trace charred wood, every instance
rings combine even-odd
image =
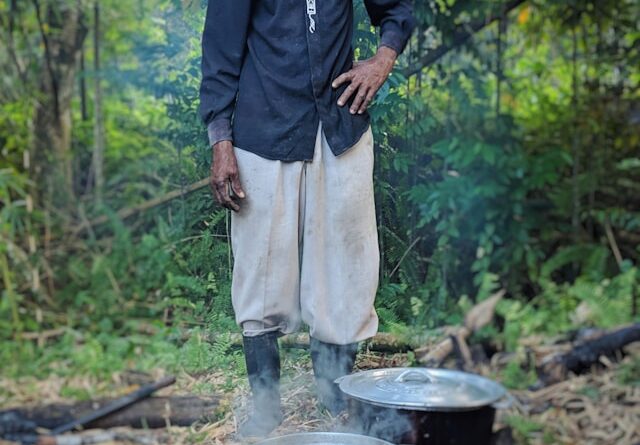
[[[214,421],[219,405],[219,397],[173,396],[171,397],[150,397],[86,425],[85,428],[110,428],[122,426],[129,426],[135,428],[161,428],[168,425],[183,426],[189,426],[196,422]],[[110,403],[113,399],[80,402],[75,404],[54,404],[25,408],[17,408],[2,412],[0,416],[11,414],[25,424],[34,424],[41,428],[52,430],[63,424],[72,422],[78,418]]]
[[[599,363],[601,356],[612,357],[621,351],[624,346],[640,340],[640,322],[629,326],[620,328],[596,338],[582,342],[565,353],[551,355],[544,358],[541,364],[537,369],[541,385],[546,386],[566,379],[569,373],[579,374],[590,369],[593,365]]]

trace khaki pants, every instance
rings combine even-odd
[[[285,162],[268,160],[241,149],[235,148],[242,185],[247,197],[241,202],[241,211],[232,214],[231,240],[235,260],[233,272],[232,297],[236,320],[247,337],[273,331],[287,334],[299,330],[302,321],[309,326],[311,336],[321,341],[334,344],[346,344],[372,337],[377,331],[378,319],[373,305],[378,283],[379,257],[373,191],[373,140],[371,128],[366,131],[357,144],[338,157],[331,152],[320,123],[312,162]]]

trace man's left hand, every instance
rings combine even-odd
[[[396,51],[386,46],[381,46],[374,57],[363,61],[355,62],[352,69],[342,74],[333,81],[332,87],[337,88],[348,81],[350,83],[338,100],[338,105],[343,106],[348,102],[352,95],[356,94],[350,109],[351,114],[363,114],[373,99],[380,88],[385,82],[392,70],[397,57]]]

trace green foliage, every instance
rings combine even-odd
[[[556,441],[551,432],[547,430],[543,424],[518,415],[512,415],[505,418],[505,423],[512,428],[514,437],[517,443],[522,444],[527,444],[531,443],[527,437],[533,433],[537,433],[541,432],[543,437],[543,443],[548,444],[554,444]]]
[[[405,74],[441,44],[451,44],[461,30],[495,12],[497,3],[439,0],[414,3],[420,28],[370,108],[376,144],[375,186],[381,253],[380,286],[376,303],[383,330],[409,335],[447,324],[458,324],[471,306],[502,287],[509,292],[498,308],[499,322],[476,334],[476,340],[492,339],[517,352],[520,337],[535,334],[555,335],[585,324],[607,327],[631,321],[630,307],[640,292],[639,259],[640,134],[637,119],[640,56],[636,1],[529,2],[509,15],[507,31],[498,46],[497,24],[492,24],[412,77]],[[245,365],[223,332],[237,332],[230,298],[232,253],[228,240],[229,214],[215,206],[209,193],[201,190],[121,221],[116,212],[188,185],[208,175],[211,155],[197,111],[201,28],[206,1],[141,0],[128,9],[110,0],[102,2],[101,73],[93,72],[93,45],[84,45],[85,67],[78,77],[86,83],[86,116],[81,111],[82,97],[74,93],[71,133],[77,213],[65,215],[39,199],[47,185],[36,182],[27,162],[32,135],[32,123],[42,69],[41,38],[30,2],[16,2],[13,25],[0,20],[0,30],[13,38],[0,42],[0,283],[0,331],[2,372],[14,375],[77,372],[100,375],[133,366],[145,369],[156,366],[195,372],[217,368],[238,372]],[[106,190],[102,202],[93,199],[93,81],[103,80]],[[373,56],[379,43],[361,2],[356,2],[355,58]],[[63,327],[66,334],[42,347],[20,338],[22,332],[38,332]],[[515,387],[529,381],[530,369],[518,362],[508,366],[504,378]],[[104,214],[109,222],[72,235],[74,226]],[[0,0],[0,13],[11,12],[11,3]],[[513,422],[524,433],[532,426]],[[193,334],[181,344],[186,328]]]
[[[637,127],[629,126],[627,100],[635,96],[634,81],[608,77],[606,67],[624,51],[638,61],[638,54],[628,42],[616,48],[614,36],[604,41],[602,31],[617,22],[618,39],[638,41],[632,25],[624,19],[634,7],[630,2],[586,2],[584,6],[529,4],[521,9],[509,30],[509,45],[498,52],[493,31],[475,37],[471,47],[446,56],[441,63],[410,79],[392,75],[372,113],[378,146],[377,195],[383,263],[383,281],[378,302],[384,319],[434,327],[458,319],[472,303],[487,296],[482,284],[493,278],[494,287],[505,287],[512,298],[501,304],[506,342],[514,349],[519,336],[541,331],[557,334],[583,322],[607,326],[631,320],[629,310],[637,281],[636,272],[628,272],[638,261],[637,241],[626,245],[622,270],[611,253],[608,225],[615,234],[635,233],[639,226],[631,192],[639,185],[637,154],[639,139]],[[422,55],[425,48],[446,40],[461,23],[467,23],[487,13],[486,8],[462,2],[432,3],[416,8],[425,33],[407,49],[410,63]],[[492,63],[500,58],[514,62],[504,68],[499,91]],[[570,58],[573,30],[579,33],[579,59]],[[588,320],[577,320],[573,314],[582,302],[590,308]],[[574,89],[572,72],[580,72],[578,89]],[[393,284],[403,291],[394,301]]]
[[[20,331],[23,327],[23,318],[21,312],[24,297],[17,288],[21,281],[25,279],[28,273],[18,274],[10,267],[14,264],[24,266],[27,273],[30,258],[24,248],[20,245],[19,240],[26,233],[29,226],[26,216],[27,212],[26,190],[28,183],[25,177],[13,168],[0,168],[0,231],[0,284],[2,282],[0,306],[0,332],[12,330]]]
[[[53,372],[61,376],[91,375],[108,380],[113,373],[131,369],[147,371],[160,367],[171,373],[185,372],[196,373],[213,370],[224,370],[229,382],[245,373],[244,360],[240,349],[232,345],[229,334],[219,334],[213,342],[209,342],[201,329],[194,329],[186,342],[181,344],[167,340],[181,336],[182,331],[178,329],[159,328],[154,335],[136,333],[125,336],[117,336],[110,332],[95,334],[88,332],[69,331],[58,341],[44,348],[25,342],[11,342],[4,344],[0,354],[1,365],[0,373],[7,376],[14,377],[30,375],[45,377]],[[82,389],[70,387],[65,390],[69,396],[84,398]]]
[[[573,284],[566,283],[558,284],[552,281],[542,281],[542,290],[537,296],[525,303],[517,300],[503,300],[498,306],[497,311],[504,319],[504,334],[502,338],[508,350],[516,350],[518,338],[535,334],[556,335],[570,330],[575,326],[591,325],[607,328],[618,326],[632,320],[630,310],[636,289],[640,286],[640,277],[637,268],[630,268],[626,272],[618,275],[611,279],[607,278],[595,281],[588,276],[579,277]]]
[[[530,366],[526,369],[523,369],[523,365],[517,361],[510,361],[500,375],[500,380],[508,389],[526,389],[532,385],[537,381],[537,376],[534,367]]]

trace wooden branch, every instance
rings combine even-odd
[[[104,443],[112,444],[117,443],[137,443],[143,445],[157,444],[157,440],[151,435],[141,435],[136,433],[121,431],[99,431],[89,433],[89,432],[77,434],[66,434],[59,436],[51,436],[43,435],[38,437],[34,445],[94,445]]]
[[[500,290],[490,297],[482,301],[472,308],[465,317],[464,327],[449,327],[445,329],[450,335],[438,343],[434,346],[423,346],[415,350],[416,359],[425,366],[438,366],[456,349],[456,341],[466,362],[470,361],[470,354],[469,349],[466,343],[466,339],[474,332],[487,325],[492,321],[495,311],[496,306],[505,294],[505,290]]]
[[[396,334],[383,332],[375,335],[374,337],[363,342],[364,348],[374,352],[386,352],[393,353],[409,351],[424,345],[427,340],[427,336],[413,336],[409,338]],[[309,333],[296,333],[281,337],[279,341],[282,348],[299,349],[308,349],[310,342]],[[20,334],[20,338],[26,340],[46,340],[64,335],[66,332],[75,332],[66,327],[62,327],[49,330],[25,332]],[[239,333],[200,333],[204,341],[212,343],[221,340],[228,335],[232,346],[236,348],[242,347],[242,335]],[[190,331],[184,331],[177,340],[172,341],[185,342],[194,334]],[[150,325],[141,333],[153,335],[158,332]]]
[[[504,296],[506,292],[505,290],[500,290],[493,295],[479,303],[470,310],[465,317],[464,325],[471,333],[489,324],[493,318],[497,304]]]
[[[444,44],[427,53],[414,65],[407,68],[403,73],[407,77],[417,74],[423,69],[433,64],[449,52],[464,44],[468,40],[476,33],[483,29],[487,26],[507,15],[511,11],[527,1],[528,0],[511,0],[498,12],[482,20],[477,21],[467,25],[461,25],[459,30],[454,33],[450,44]]]
[[[378,333],[373,337],[363,342],[363,347],[368,350],[378,352],[404,352],[415,348],[423,344],[426,339],[418,337],[408,338],[404,338],[396,334],[390,333]],[[283,347],[308,349],[310,340],[309,334],[303,333],[285,336],[279,341]]]
[[[608,220],[605,220],[604,226],[606,235],[611,249],[619,268],[622,270],[623,259],[619,248],[612,230],[611,225]]]
[[[392,271],[390,273],[388,278],[393,277],[394,274],[399,270],[400,266],[406,257],[417,243],[422,239],[421,237],[417,237],[407,248]]]
[[[370,351],[395,353],[408,351],[423,345],[427,339],[426,336],[419,336],[408,338],[391,333],[378,333],[372,338],[362,342],[364,348]],[[309,333],[297,333],[283,336],[279,341],[281,347],[295,349],[308,349],[310,342]],[[228,335],[232,346],[235,347],[242,347],[242,335],[239,333],[228,333],[224,334],[212,333],[201,334],[205,341],[213,343]],[[186,331],[180,338],[181,341],[187,341],[192,334]]]
[[[170,424],[176,426],[190,426],[196,422],[214,421],[221,400],[217,397],[172,396],[170,397],[150,397],[86,425],[86,428],[111,428],[121,426],[129,426],[135,428],[162,428]],[[54,404],[25,408],[17,408],[9,410],[16,413],[20,418],[34,422],[41,428],[51,429],[72,421],[82,415],[95,410],[114,400],[106,399],[97,401],[86,401],[75,404]]]
[[[190,185],[184,188],[174,190],[163,195],[149,200],[134,206],[119,210],[116,214],[120,219],[124,219],[158,206],[185,195],[205,187],[209,184],[209,178],[205,178]],[[107,215],[103,215],[88,221],[90,222],[81,224],[73,230],[73,234],[76,235],[91,227],[109,222],[109,218]]]
[[[448,330],[451,331],[451,335],[437,343],[435,346],[425,346],[415,349],[415,355],[418,362],[426,366],[438,366],[455,350],[456,346],[455,342],[467,337],[471,333],[465,327],[457,328],[453,328],[449,327]]]
[[[19,334],[19,337],[24,340],[36,340],[40,343],[48,339],[58,337],[64,335],[67,331],[67,327],[61,327],[48,330],[33,332],[23,332]]]

